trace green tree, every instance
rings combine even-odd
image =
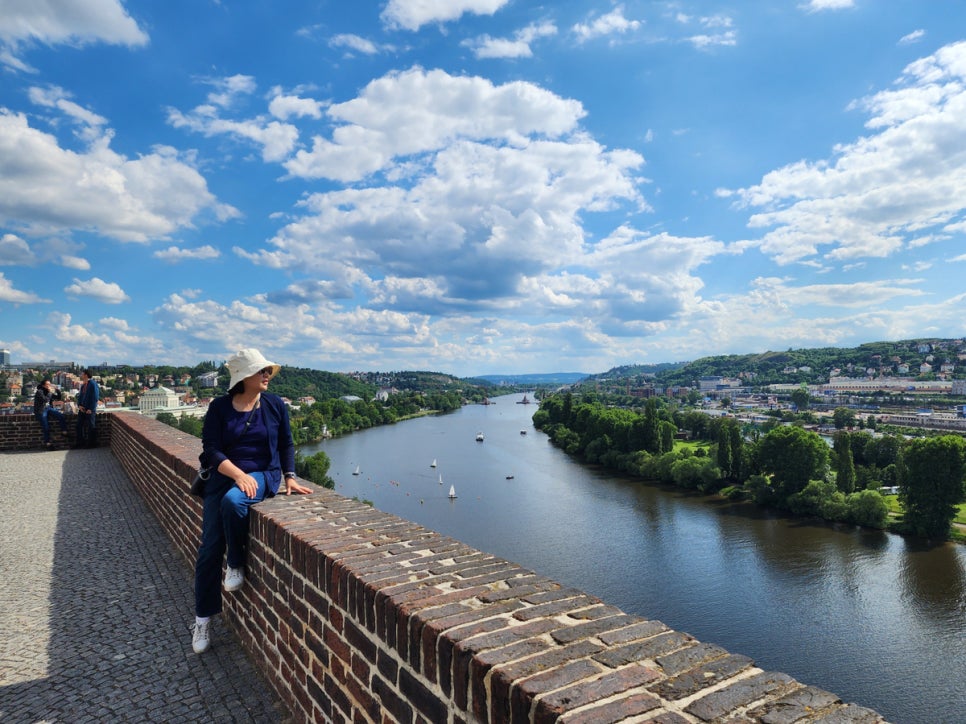
[[[846,500],[848,508],[849,520],[858,525],[884,529],[888,514],[888,506],[881,494],[872,490],[863,490],[847,496]]]
[[[793,426],[783,426],[774,429],[762,438],[758,445],[758,460],[764,472],[772,475],[774,486],[781,500],[785,500],[792,495],[803,490],[809,481],[815,479],[824,479],[829,463],[829,450],[827,444],[815,433]]]
[[[296,468],[295,472],[301,477],[311,482],[329,489],[334,489],[335,483],[328,474],[330,466],[330,459],[324,451],[320,451],[304,459],[300,453],[296,455]]]
[[[792,401],[800,411],[807,410],[811,399],[811,395],[806,385],[803,386],[795,390],[791,394],[791,399]]]
[[[964,501],[964,475],[966,471],[966,439],[953,435],[944,435],[937,437],[916,439],[909,442],[903,452],[900,473],[900,500],[904,507],[903,523],[912,531],[921,536],[932,538],[948,538],[952,521],[956,514],[956,505]]]
[[[834,468],[836,472],[836,485],[839,491],[845,494],[854,493],[856,481],[856,472],[849,432],[841,431],[835,434],[833,446]]]
[[[845,407],[837,407],[833,412],[833,424],[838,431],[847,428],[854,427],[856,423],[856,417],[854,412],[852,409]]]

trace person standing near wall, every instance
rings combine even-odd
[[[284,477],[285,493],[308,494],[313,490],[298,483],[295,473],[295,450],[287,409],[281,397],[267,392],[269,382],[282,367],[265,359],[258,349],[241,349],[225,363],[231,376],[228,394],[215,399],[208,408],[202,430],[203,466],[211,472],[204,485],[201,539],[195,567],[195,620],[192,640],[193,650],[200,654],[208,649],[210,641],[210,617],[222,611],[221,569],[227,551],[227,569],[223,589],[232,593],[244,585],[250,506],[278,493]]]
[[[78,409],[77,414],[77,423],[75,447],[96,447],[96,411],[99,399],[99,384],[94,380],[90,369],[85,369],[82,373],[82,383],[77,400]]]
[[[34,397],[34,414],[40,424],[43,436],[43,445],[49,449],[52,445],[50,437],[50,425],[49,420],[51,416],[58,420],[64,440],[67,436],[67,427],[65,417],[61,411],[52,406],[53,400],[63,400],[62,390],[53,387],[50,378],[45,378],[38,387]]]

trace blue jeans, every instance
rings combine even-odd
[[[46,444],[50,442],[50,429],[48,416],[51,416],[59,420],[62,432],[66,433],[67,429],[66,421],[64,416],[58,409],[50,407],[45,409],[42,413],[35,415],[39,422],[43,433],[43,443]]]
[[[260,472],[249,473],[259,482],[255,497],[249,498],[227,477],[214,472],[207,482],[203,503],[203,514],[201,538],[195,569],[195,611],[197,616],[206,618],[222,611],[222,595],[221,578],[223,558],[227,549],[227,564],[236,569],[245,565],[250,507],[264,499],[266,492],[264,474]]]

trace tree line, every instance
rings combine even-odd
[[[658,398],[649,398],[642,411],[610,407],[586,394],[578,400],[571,392],[544,397],[532,421],[571,456],[649,480],[726,495],[794,513],[939,539],[948,539],[958,503],[966,502],[966,440],[953,434],[909,440],[896,435],[874,436],[866,431],[836,431],[831,448],[821,436],[798,425],[776,425],[766,431],[728,416],[713,417],[697,411],[677,408]],[[889,507],[879,488],[896,488],[904,512],[900,521],[888,523]],[[703,446],[675,444],[684,430],[690,439],[705,442]]]

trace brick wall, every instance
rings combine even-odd
[[[42,432],[39,424],[32,414],[2,414],[0,418],[0,453],[32,449],[42,448]],[[110,438],[112,415],[108,413],[98,413],[96,423],[98,442],[104,446]],[[68,436],[66,445],[73,445],[76,438],[76,414],[65,415]],[[50,419],[51,440],[59,445],[63,444],[58,436],[59,426],[56,420]]]
[[[882,722],[876,712],[843,702],[833,694],[801,684],[784,674],[762,671],[749,659],[667,628],[662,622],[631,616],[589,595],[411,523],[324,489],[310,496],[277,497],[253,508],[248,583],[240,592],[226,596],[226,620],[299,721],[401,723],[524,722],[599,723],[623,721],[644,722]],[[193,564],[200,524],[200,504],[188,494],[188,482],[197,464],[200,441],[138,414],[117,414],[111,428],[111,449],[188,562]]]

